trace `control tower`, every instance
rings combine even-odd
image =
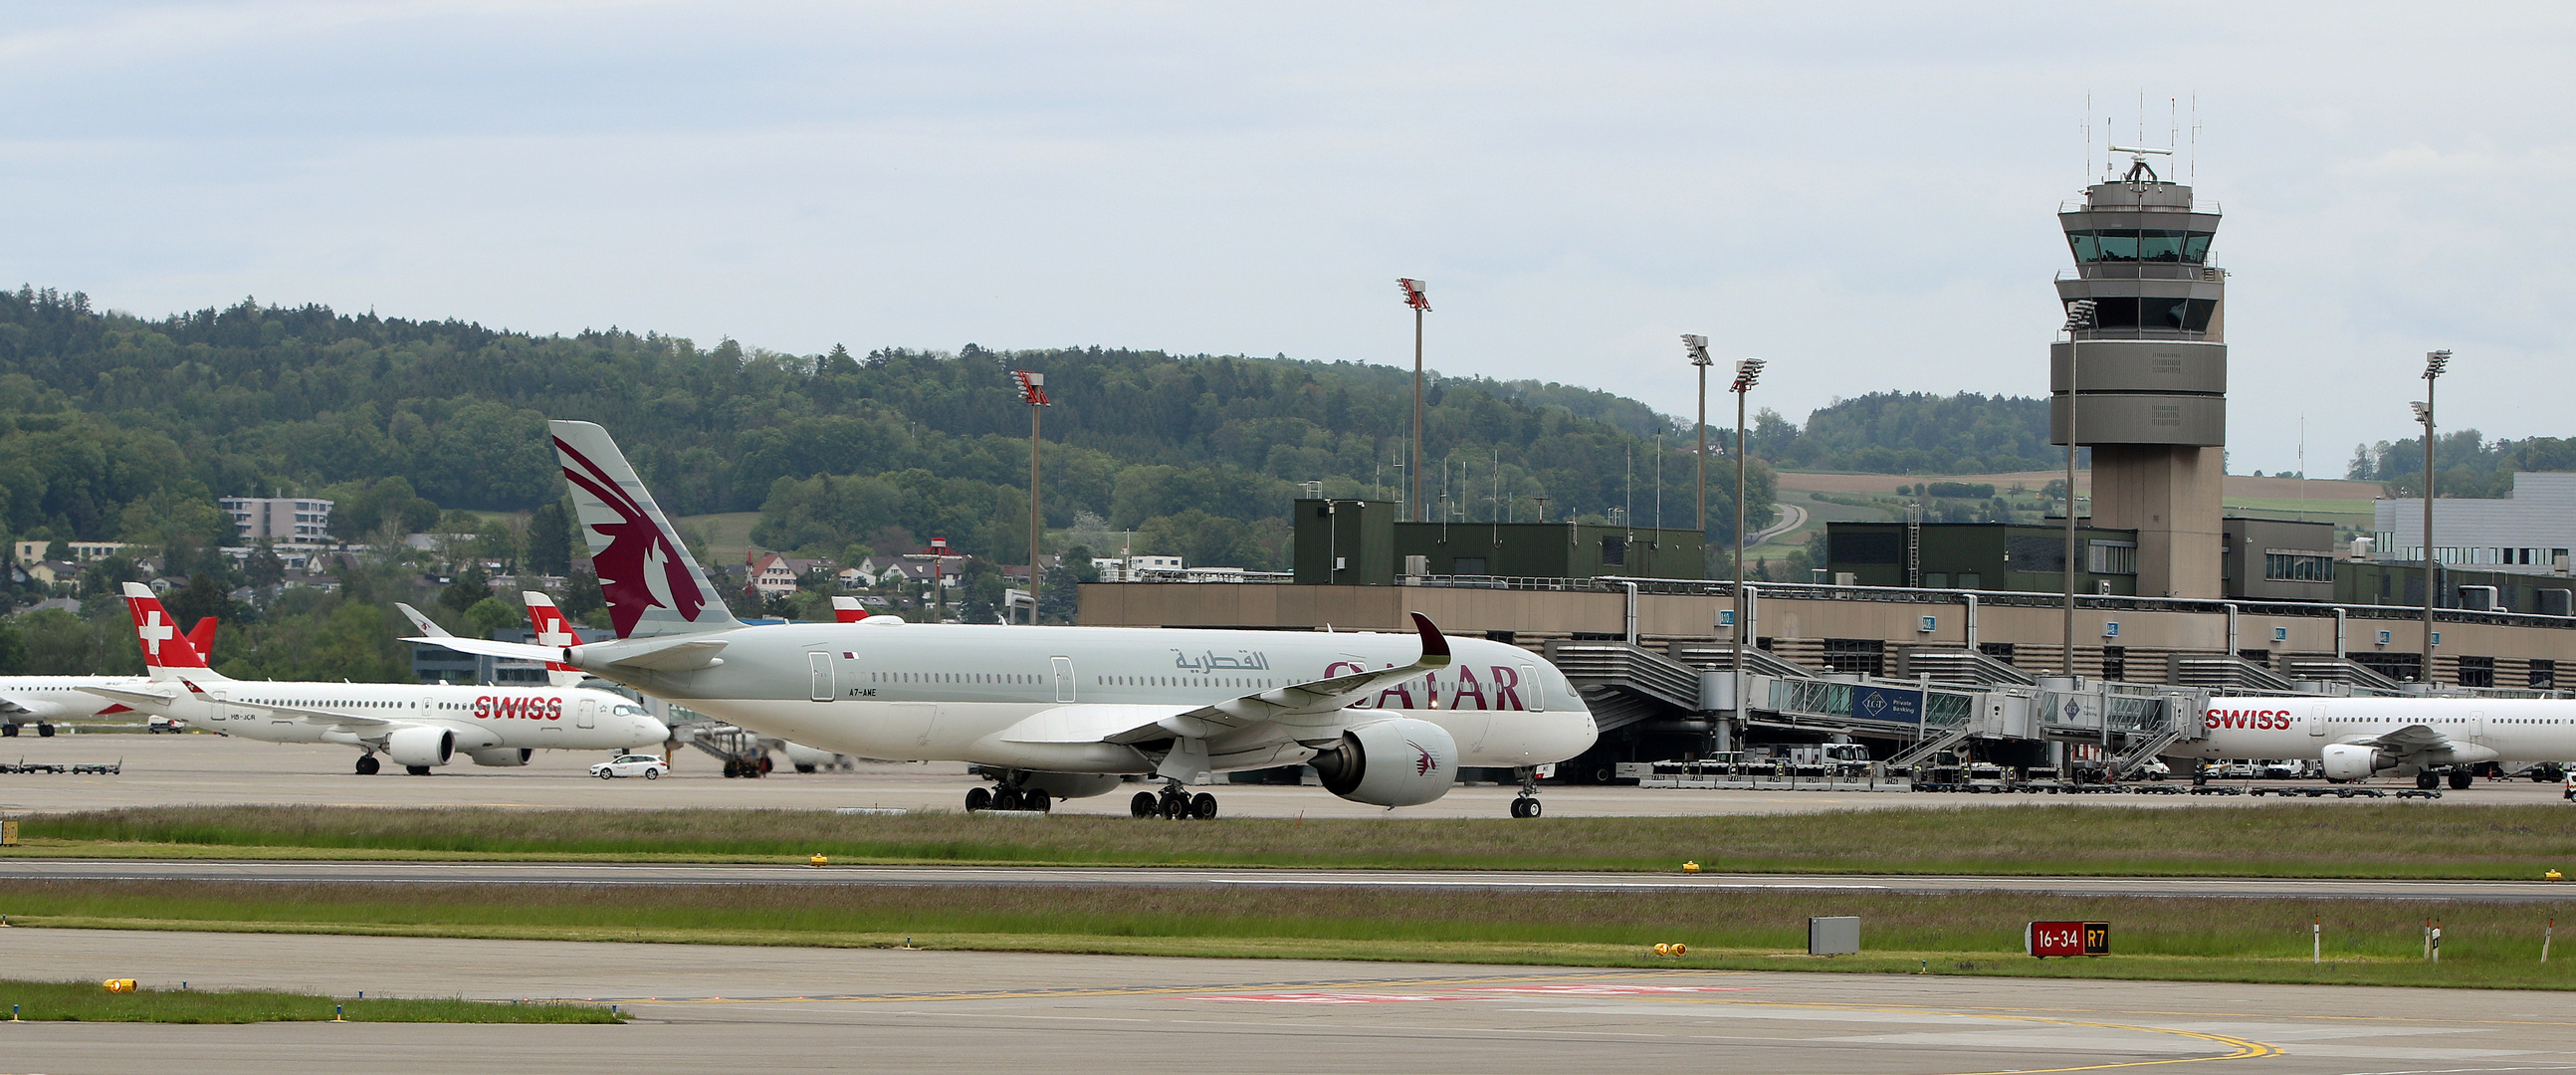
[[[2137,594],[2214,600],[2221,595],[2221,515],[2226,419],[2226,349],[2223,339],[2224,271],[2206,264],[2219,213],[2195,209],[2192,188],[2159,178],[2146,157],[2170,151],[2114,149],[2132,155],[2126,175],[2088,187],[2084,203],[2061,208],[2060,221],[2077,267],[2055,283],[2074,325],[2084,324],[2078,300],[2093,299],[2090,327],[2075,327],[2051,347],[2051,443],[2068,444],[2071,406],[2075,442],[2092,450],[2092,526],[2137,531]]]

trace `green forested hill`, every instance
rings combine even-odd
[[[1082,511],[1162,540],[1282,566],[1286,506],[1301,482],[1320,481],[1332,495],[1389,494],[1409,420],[1409,373],[1390,367],[1085,348],[1003,354],[968,346],[953,355],[900,350],[801,356],[617,330],[539,337],[455,321],[419,321],[250,303],[154,319],[93,309],[82,295],[25,289],[0,296],[0,524],[13,536],[126,537],[135,503],[283,489],[334,495],[347,505],[336,525],[363,534],[390,512],[420,517],[418,498],[449,508],[526,510],[555,496],[554,466],[540,430],[545,417],[586,418],[609,426],[674,514],[770,509],[760,540],[783,549],[946,537],[961,550],[1010,559],[1024,528],[1027,412],[1015,402],[1005,371],[1030,368],[1048,375],[1046,514],[1050,527],[1070,527]],[[1553,516],[1604,513],[1636,485],[1641,512],[1660,463],[1671,496],[1692,480],[1689,456],[1636,431],[1653,413],[1632,401],[1563,386],[1440,378],[1427,396],[1431,485],[1444,459],[1463,515],[1530,518],[1543,495]],[[1731,467],[1712,467],[1713,521],[1731,524]],[[1767,516],[1770,484],[1762,471],[1754,517]]]

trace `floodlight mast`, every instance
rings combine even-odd
[[[2445,371],[2453,354],[2449,349],[2428,352],[2423,377],[2426,383],[2425,399],[2413,407],[2423,426],[2423,450],[2425,466],[2423,521],[2423,559],[2425,570],[2425,599],[2420,681],[2428,685],[2434,682],[2438,565],[2435,553],[2433,520],[2435,489],[2435,421],[2434,396],[2435,382]]]
[[[1747,577],[1743,563],[1747,489],[1745,418],[1746,398],[1767,362],[1759,358],[1745,358],[1735,364],[1736,377],[1729,390],[1738,396],[1738,419],[1736,429],[1736,481],[1734,493],[1735,523],[1733,535],[1733,597],[1735,625],[1732,632],[1735,705],[1737,722],[1746,718],[1747,702],[1745,695],[1745,644],[1750,612],[1746,589]]]
[[[2062,674],[2070,679],[2075,678],[2075,575],[2077,568],[2076,476],[2077,462],[2077,408],[2080,397],[2079,365],[2081,336],[2097,326],[2097,300],[2086,298],[2068,303],[2065,329],[2069,339],[2067,442],[2065,462],[2065,493],[2066,499],[2064,583]]]
[[[1696,474],[1698,509],[1697,524],[1705,542],[1708,521],[1706,516],[1707,504],[1706,471],[1707,444],[1706,401],[1707,373],[1713,362],[1707,350],[1708,339],[1705,335],[1687,334],[1681,336],[1690,362],[1697,369],[1698,383],[1697,461]]]
[[[1041,582],[1040,555],[1042,536],[1042,517],[1040,505],[1040,413],[1051,402],[1044,390],[1044,375],[1038,372],[1013,370],[1011,374],[1022,402],[1029,406],[1032,421],[1029,502],[1029,595],[1031,606],[1030,625],[1035,626],[1039,621],[1038,602]]]
[[[1405,304],[1415,312],[1415,366],[1413,382],[1413,425],[1410,456],[1406,464],[1411,486],[1403,517],[1408,521],[1415,520],[1422,500],[1420,463],[1423,437],[1423,314],[1429,311],[1425,280],[1401,277],[1398,282],[1403,293]]]

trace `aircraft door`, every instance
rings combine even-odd
[[[808,654],[811,677],[811,700],[817,702],[831,702],[836,694],[835,674],[832,665],[832,655],[828,652],[813,652]]]
[[[1051,657],[1056,702],[1071,703],[1076,701],[1077,693],[1075,688],[1074,671],[1071,658],[1064,656]]]
[[[577,726],[584,729],[591,729],[596,727],[597,704],[595,700],[584,698],[579,702],[577,721]]]
[[[2309,706],[2306,720],[2307,734],[2312,737],[2321,737],[2325,734],[2326,726],[2325,714],[2327,709],[2323,703],[2317,703]]]

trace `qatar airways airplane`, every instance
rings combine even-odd
[[[2205,758],[2319,758],[2329,780],[2355,780],[2383,772],[2415,776],[2419,788],[2436,788],[2445,774],[2454,790],[2471,787],[2471,766],[2490,761],[2507,764],[2576,761],[2576,704],[2561,700],[2466,698],[2302,697],[2213,697],[2203,717],[2205,738],[2168,747],[2169,755]]]
[[[272,742],[337,743],[361,750],[355,769],[360,776],[379,772],[379,753],[419,776],[448,763],[460,749],[481,766],[524,766],[535,749],[616,750],[664,741],[668,728],[625,697],[601,691],[408,684],[233,680],[212,671],[186,638],[178,635],[160,601],[143,585],[127,583],[124,591],[150,675],[141,683],[85,686],[79,689],[143,710],[229,735]]]
[[[1131,797],[1135,816],[1214,818],[1214,795],[1182,790],[1226,771],[1313,764],[1328,791],[1350,800],[1391,808],[1431,802],[1447,792],[1461,766],[1517,769],[1523,781],[1511,815],[1538,817],[1537,770],[1590,748],[1598,730],[1583,700],[1562,673],[1530,651],[1483,639],[1449,639],[1418,613],[1410,633],[1300,632],[912,624],[887,615],[849,622],[746,626],[735,619],[604,429],[588,422],[549,423],[619,638],[553,647],[448,637],[414,638],[466,652],[561,662],[764,734],[861,757],[972,762],[997,783],[968,792],[967,808],[1046,810],[1054,798],[1107,794],[1128,774],[1160,778],[1165,788]]]

